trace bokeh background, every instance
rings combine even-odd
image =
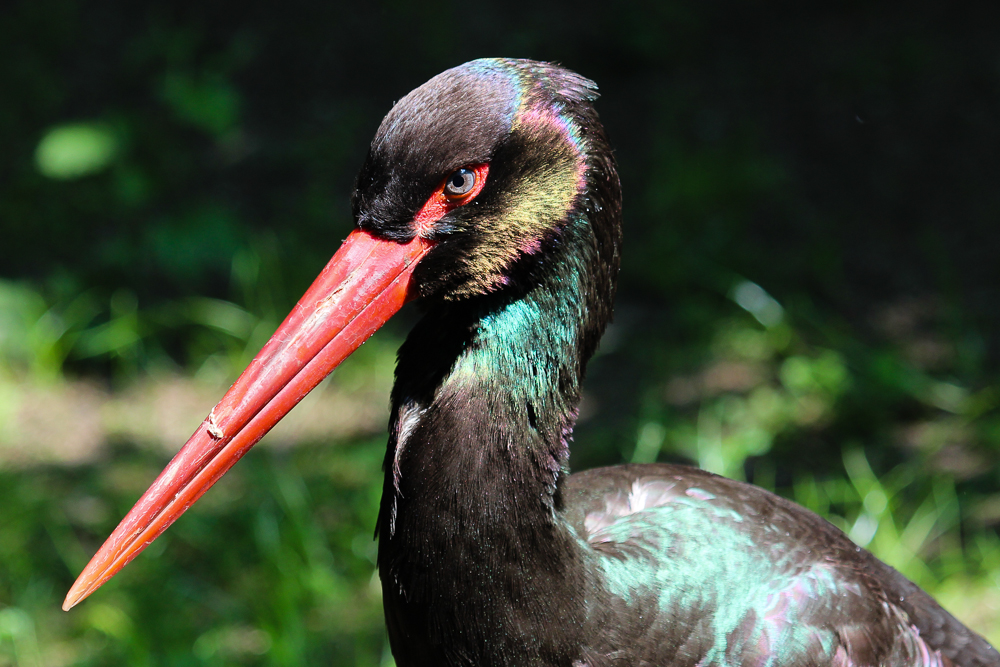
[[[505,3],[136,1],[20,0],[0,9],[0,665],[389,665],[372,543],[394,350],[420,312],[412,307],[371,340],[173,528],[101,591],[69,614],[58,610],[63,594],[89,557],[258,349],[352,226],[348,195],[370,139],[391,103],[432,75],[474,57],[501,55],[560,61],[601,84],[600,111],[617,150],[625,194],[625,244],[616,319],[591,367],[572,460],[575,469],[625,461],[685,461],[773,489],[820,513],[929,591],[972,627],[1000,642],[1000,264],[1000,6],[995,3],[750,3],[707,1]]]

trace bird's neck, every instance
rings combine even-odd
[[[474,600],[473,590],[489,591],[488,582],[509,577],[521,579],[519,586],[552,586],[579,573],[569,556],[576,540],[558,515],[558,485],[568,463],[568,442],[576,417],[584,369],[610,314],[610,294],[600,286],[598,247],[588,220],[583,217],[565,227],[558,247],[549,258],[550,271],[516,298],[501,295],[432,310],[415,328],[400,351],[391,436],[385,464],[385,483],[379,520],[380,568],[389,607],[405,597],[409,606],[451,599],[451,610],[464,609],[483,616],[482,628],[497,620],[489,609],[511,609],[497,600]],[[533,570],[545,573],[526,585],[523,578]],[[554,591],[538,590],[524,600],[535,600]]]
[[[558,247],[546,263],[547,269],[524,291],[486,297],[465,303],[446,303],[432,309],[413,331],[400,351],[394,394],[392,436],[386,463],[386,495],[394,496],[395,516],[383,516],[393,530],[402,509],[429,499],[453,498],[470,520],[511,522],[513,509],[518,517],[551,516],[558,481],[569,459],[568,441],[575,423],[585,366],[611,313],[606,294],[596,286],[592,268],[600,263],[589,222],[582,216],[564,228]],[[527,501],[537,506],[532,508],[504,506]]]

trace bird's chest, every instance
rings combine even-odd
[[[508,517],[502,526],[450,516],[444,507],[428,512],[402,507],[392,535],[386,529],[381,532],[379,561],[386,621],[393,652],[400,667],[431,665],[572,665],[582,641],[584,602],[581,598],[580,571],[573,550],[555,526],[519,525]]]

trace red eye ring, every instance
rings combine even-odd
[[[481,163],[463,167],[452,172],[445,178],[431,195],[414,218],[413,225],[415,231],[419,236],[430,231],[434,223],[453,209],[467,204],[475,198],[482,190],[486,183],[489,170],[489,163]],[[469,172],[473,182],[467,191],[461,192],[459,188],[452,187],[453,194],[449,194],[449,185],[455,186],[450,180],[461,172]]]

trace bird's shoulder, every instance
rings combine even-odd
[[[906,578],[851,542],[842,531],[812,512],[763,489],[686,466],[655,464],[602,467],[567,477],[560,491],[564,517],[585,544],[607,596],[595,613],[605,624],[640,616],[638,641],[670,647],[672,664],[726,662],[774,656],[779,664],[809,664],[821,655],[828,661],[848,660],[850,664],[949,665],[973,666],[1000,665],[1000,656],[986,641],[968,630]]]

